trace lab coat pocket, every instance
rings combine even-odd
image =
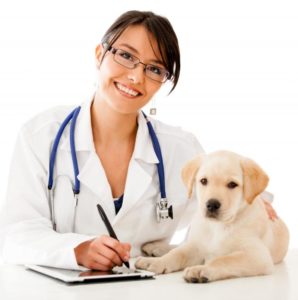
[[[74,228],[73,229],[74,224],[75,212],[75,201],[71,179],[65,175],[60,175],[55,179],[54,196],[54,207],[55,219],[57,228],[57,232],[64,233],[69,232],[73,232]]]

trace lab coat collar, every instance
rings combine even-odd
[[[76,122],[75,131],[75,140],[76,152],[83,151],[88,151],[95,152],[95,148],[93,140],[93,136],[91,122],[91,105],[94,97],[85,102],[81,104],[81,109]],[[144,116],[142,112],[140,112],[138,118],[138,127],[135,146],[134,152],[132,158],[137,160],[141,160],[147,163],[155,164],[159,162],[154,150],[151,138],[148,130],[146,118]],[[69,132],[61,143],[60,149],[70,151]]]
[[[90,111],[92,100],[82,103],[80,114],[78,116],[75,131],[75,137],[76,151],[78,155],[80,151],[88,151],[90,152],[86,162],[81,166],[79,166],[80,172],[79,171],[78,179],[97,195],[102,199],[102,203],[107,210],[113,225],[124,215],[140,200],[152,181],[152,175],[145,170],[141,163],[141,161],[151,165],[159,162],[154,150],[151,138],[148,129],[146,120],[141,111],[138,117],[138,127],[134,151],[130,162],[125,186],[123,206],[116,217],[114,214],[114,209],[112,195],[109,184],[106,177],[105,172],[97,155],[94,147],[91,123]],[[69,137],[67,133],[67,137],[64,142],[63,147],[70,151]]]
[[[147,124],[147,121],[142,112],[140,112],[138,118],[138,129],[136,139],[135,147],[133,157],[134,159],[141,160],[145,162],[155,164],[159,162],[153,147],[152,140],[150,136]]]
[[[77,118],[75,129],[75,143],[76,151],[90,151],[95,152],[95,147],[94,147],[92,130],[91,121],[91,115],[90,111],[92,103],[94,96],[81,104],[81,109]],[[60,149],[64,150],[71,151],[70,144],[69,134],[69,130],[67,130],[67,133],[63,141],[61,141],[61,145]],[[69,129],[69,124],[68,127]]]

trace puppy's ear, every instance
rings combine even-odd
[[[187,188],[188,192],[188,198],[191,198],[192,194],[193,187],[195,180],[196,175],[200,167],[203,157],[203,155],[199,155],[198,157],[190,161],[183,167],[182,172],[182,179]]]
[[[243,186],[244,190],[244,197],[246,201],[250,204],[251,204],[256,196],[265,190],[269,181],[269,177],[267,175],[254,161],[247,158],[243,158],[241,161],[241,165],[243,172],[243,176],[244,182]]]

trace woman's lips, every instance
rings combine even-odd
[[[115,85],[116,87],[121,93],[122,94],[126,96],[131,97],[133,98],[138,96],[142,94],[138,91],[134,89],[130,88],[125,85],[122,84],[118,82],[115,82]]]

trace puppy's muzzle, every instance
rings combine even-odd
[[[221,205],[220,201],[216,199],[209,199],[206,204],[206,216],[212,218],[217,218],[219,214],[219,212]]]

